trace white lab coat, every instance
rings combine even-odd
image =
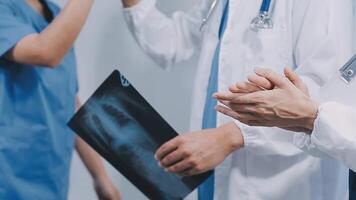
[[[298,147],[311,154],[321,157],[331,157],[341,161],[352,170],[356,172],[356,84],[355,79],[348,83],[340,79],[340,73],[338,70],[331,80],[321,88],[317,97],[318,101],[323,102],[320,106],[318,112],[318,116],[314,124],[314,129],[312,134],[310,135],[302,133],[296,134],[294,142]],[[354,51],[356,47],[356,26],[354,26]],[[354,1],[354,24],[356,21],[356,5]]]
[[[351,24],[351,0],[277,0],[273,8],[274,12],[273,16],[274,28],[270,30],[261,30],[257,33],[249,29],[251,20],[256,16],[262,1],[258,0],[230,0],[230,6],[227,27],[221,43],[221,51],[219,61],[219,78],[218,83],[219,91],[226,91],[229,85],[245,80],[246,76],[250,74],[256,66],[271,68],[276,71],[281,72],[285,66],[290,66],[296,69],[308,85],[312,92],[317,91],[322,84],[329,79],[333,71],[351,56],[351,36],[349,24]],[[347,171],[335,162],[328,168],[324,168],[322,160],[310,156],[293,145],[293,134],[276,128],[269,128],[249,127],[236,122],[242,131],[245,143],[245,148],[235,152],[216,168],[215,199],[222,200],[287,200],[342,200],[346,192],[346,179],[342,180],[342,175],[347,176]],[[217,8],[203,31],[199,30],[202,20],[205,16],[212,0],[198,0],[189,12],[175,12],[172,17],[167,17],[156,9],[154,0],[143,0],[137,5],[125,10],[124,14],[130,30],[143,50],[164,68],[168,68],[179,62],[190,58],[195,53],[200,53],[200,58],[194,90],[193,108],[191,120],[192,130],[201,130],[203,112],[209,76],[214,52],[218,42],[218,31],[223,10],[226,0],[219,1]],[[231,118],[219,114],[217,120],[218,126],[230,122]]]
[[[313,155],[321,157],[331,157],[340,160],[353,170],[356,171],[356,91],[356,84],[355,77],[352,77],[350,82],[346,81],[342,77],[342,75],[338,70],[332,79],[327,82],[319,91],[316,97],[321,104],[318,110],[318,116],[314,124],[313,134],[309,135],[304,133],[296,133],[294,143],[300,148]],[[352,61],[347,63],[345,67],[341,68],[342,71],[355,70],[356,68],[356,55],[350,60]]]
[[[295,140],[295,144],[300,148],[314,155],[324,157],[328,156],[342,161],[348,167],[356,172],[356,111],[355,107],[345,105],[340,103],[332,102],[322,103],[319,109],[319,113],[314,125],[313,133],[309,135],[301,133],[296,135]]]

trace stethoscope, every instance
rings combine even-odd
[[[263,0],[259,13],[251,22],[250,27],[252,30],[257,31],[260,29],[272,29],[273,27],[273,22],[271,18],[270,8],[271,4],[271,0]],[[212,16],[216,8],[219,1],[220,0],[214,0],[210,6],[210,7],[206,15],[203,19],[200,28],[200,30],[202,30]]]

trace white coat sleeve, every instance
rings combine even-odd
[[[330,0],[297,0],[294,5],[293,28],[293,41],[296,70],[308,86],[313,97],[317,94],[320,87],[334,75],[338,68],[344,64],[351,56],[352,42],[352,22],[352,13],[351,8],[352,4],[352,0],[342,0],[338,1]],[[253,128],[242,124],[240,127],[244,137],[246,149],[258,154],[277,154],[294,155],[301,151],[297,148],[293,148],[294,134],[296,133],[275,128]]]
[[[356,128],[355,124],[356,120],[356,108],[345,106],[341,104],[332,102],[328,102],[320,106],[318,116],[314,124],[314,129],[312,135],[302,134],[298,134],[296,137],[296,145],[305,151],[314,153],[318,155],[331,157],[342,161],[348,167],[355,171],[356,171]]]
[[[203,17],[206,12],[207,5],[209,1],[205,0],[199,0],[190,12],[184,12],[178,11],[174,13],[172,17],[168,17],[159,11],[156,7],[156,0],[141,0],[138,4],[132,7],[124,9],[124,16],[130,30],[136,40],[143,51],[151,57],[157,63],[164,68],[168,68],[177,62],[189,59],[200,45],[201,41],[201,34],[200,27]]]

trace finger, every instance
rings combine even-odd
[[[252,83],[253,84],[257,85],[257,86],[266,90],[270,90],[274,88],[273,82],[272,84],[267,78],[266,78],[259,76],[255,74],[253,75],[248,76],[248,81]]]
[[[169,172],[177,174],[182,175],[187,171],[192,168],[192,164],[185,160],[182,161],[177,163],[172,166],[168,167],[170,168],[165,169]]]
[[[189,168],[188,168],[178,173],[177,174],[182,177],[186,177],[191,176],[193,175],[190,175],[190,171],[191,172],[193,168],[191,167]]]
[[[261,68],[256,68],[255,71],[256,74],[262,77],[267,79],[269,81],[274,85],[278,87],[282,88],[286,87],[288,82],[287,83],[286,78],[273,71],[269,69]]]
[[[236,112],[232,110],[229,108],[219,105],[218,104],[215,108],[215,110],[223,114],[233,118],[236,119],[235,116],[236,118]]]
[[[238,104],[256,104],[261,103],[261,97],[263,97],[263,91],[259,91],[259,92],[250,93],[243,95],[236,95],[234,99],[231,100],[231,103]]]
[[[295,72],[290,69],[291,68],[286,67],[284,70],[285,75],[296,87],[302,91],[307,94],[309,93],[308,90],[307,86],[305,85],[303,81]]]
[[[297,74],[293,72],[290,68],[286,67],[285,69],[284,67],[284,75],[295,85],[300,84],[302,81]]]
[[[236,112],[245,113],[254,113],[258,112],[256,110],[256,105],[252,104],[237,104],[227,101],[219,101],[219,102],[232,110]]]
[[[161,166],[165,168],[167,168],[173,165],[178,162],[183,160],[185,157],[185,156],[182,152],[177,149],[178,150],[176,150],[169,154],[164,157],[160,162]]]
[[[232,101],[242,95],[244,94],[238,93],[216,93],[212,96],[215,98],[219,100],[226,101]]]
[[[156,152],[155,156],[156,160],[160,161],[166,156],[177,149],[180,143],[181,137],[179,136],[175,138],[162,145]]]
[[[233,98],[233,94],[229,93],[225,93],[220,92],[213,94],[213,97],[219,100],[227,101],[231,101]]]
[[[262,88],[257,85],[247,82],[242,82],[244,83],[237,83],[236,85],[237,89],[238,89],[245,92],[246,93],[251,93],[259,91],[261,91],[264,89]]]
[[[254,104],[259,103],[260,92],[256,92],[254,93],[250,93],[246,94],[236,93],[230,94],[232,93],[217,93],[213,95],[213,97],[220,101],[229,101],[233,103],[240,104]]]
[[[231,117],[242,122],[254,121],[258,119],[257,118],[255,115],[248,113],[238,112],[226,107],[219,105],[218,104],[215,108],[217,111],[223,114]]]
[[[245,91],[239,88],[235,85],[232,85],[229,87],[229,91],[232,93],[247,93]]]
[[[184,173],[180,174],[185,177],[188,177],[196,175],[203,173],[204,172],[198,172],[197,170],[193,169],[188,169],[190,170],[186,170]]]

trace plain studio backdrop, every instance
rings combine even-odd
[[[163,117],[179,132],[185,132],[188,130],[191,107],[192,91],[192,87],[195,71],[196,58],[190,61],[176,66],[174,70],[168,72],[161,69],[148,57],[139,49],[129,31],[123,18],[121,0],[96,0],[89,18],[76,44],[76,50],[78,62],[78,68],[80,91],[79,96],[84,103],[105,78],[115,69],[121,70],[131,82]],[[96,198],[91,178],[75,152],[73,159],[71,173],[69,200],[76,200],[83,199],[90,200],[95,200]],[[124,200],[145,200],[146,198],[131,184],[106,162],[106,167],[110,176],[113,181],[120,189]],[[169,16],[176,10],[183,10],[187,9],[191,6],[192,2],[188,0],[158,0],[158,7]],[[53,0],[63,6],[67,0]]]

